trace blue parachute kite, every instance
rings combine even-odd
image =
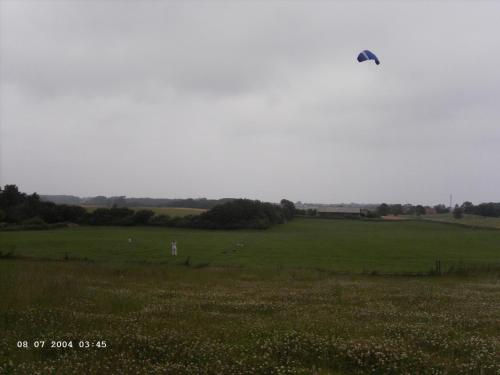
[[[377,65],[381,64],[380,63],[380,62],[376,55],[372,53],[372,52],[368,50],[364,50],[359,54],[357,58],[358,62],[363,62],[369,60],[374,60]]]

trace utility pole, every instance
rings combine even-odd
[[[450,194],[449,199],[449,204],[450,212],[452,212],[452,194]]]

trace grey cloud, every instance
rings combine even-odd
[[[284,197],[305,201],[408,201],[428,203],[442,202],[450,191],[468,200],[498,200],[499,177],[492,173],[500,160],[500,107],[500,54],[498,46],[500,4],[489,2],[464,3],[412,2],[352,2],[250,2],[2,1],[0,30],[1,146],[0,177],[3,183],[18,183],[23,189],[42,193],[95,194],[177,197],[198,196],[238,196],[274,200]],[[356,54],[365,47],[375,50],[383,64],[356,63]]]

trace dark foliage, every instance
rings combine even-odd
[[[114,206],[125,207],[177,207],[192,208],[209,209],[219,204],[222,204],[233,200],[233,198],[212,199],[200,198],[194,199],[190,198],[186,199],[147,198],[128,198],[124,196],[112,196],[114,197],[99,196],[84,198],[74,196],[60,195],[44,195],[40,197],[42,201],[47,201],[59,204],[64,204],[85,205],[106,207],[110,208]]]
[[[460,207],[465,214],[473,214],[480,215],[486,217],[500,217],[500,202],[496,202],[482,203],[478,205],[475,205],[468,201],[466,201]]]
[[[0,220],[13,224],[20,224],[30,220],[39,220],[43,223],[76,222],[84,215],[85,211],[81,206],[57,205],[51,202],[43,202],[37,194],[28,195],[19,191],[16,185],[5,185],[3,189],[0,189]]]
[[[280,203],[281,208],[284,216],[287,220],[291,220],[294,216],[296,212],[295,206],[294,203],[288,200],[284,199],[282,199]]]
[[[171,218],[167,215],[161,214],[162,215],[157,215],[150,218],[149,223],[149,225],[156,226],[169,226],[171,222]]]
[[[418,216],[423,215],[427,212],[426,211],[425,207],[421,205],[417,205],[415,208],[415,211]]]
[[[154,216],[154,212],[150,210],[146,210],[142,210],[136,211],[133,217],[135,225],[136,224],[141,225],[145,225],[149,223],[150,219]]]
[[[469,201],[465,201],[461,206],[456,206],[452,212],[455,218],[459,218],[463,217],[463,214],[472,214],[487,217],[500,217],[500,202],[494,202],[482,203],[475,205]],[[376,215],[381,216],[390,214],[397,215],[401,214],[414,215],[424,215],[430,207],[429,206],[405,204],[405,205],[396,204],[390,205],[384,203],[377,207]],[[450,213],[450,208],[445,206],[444,204],[440,204],[433,207],[436,214]]]
[[[313,217],[317,216],[317,210],[315,209],[295,209],[294,211],[295,215],[307,216],[311,216]]]
[[[471,202],[467,201],[463,203],[462,206],[461,206],[464,211],[465,214],[473,214],[474,212],[474,206]]]
[[[390,208],[388,204],[384,203],[382,203],[377,209],[377,214],[380,216],[385,216],[390,214]]]
[[[495,203],[491,202],[489,203],[482,203],[475,207],[475,213],[482,216],[489,217],[500,217],[500,203]]]
[[[440,214],[444,213],[448,213],[450,212],[450,208],[445,206],[444,204],[439,204],[435,206],[434,205],[434,209],[436,213]]]
[[[397,216],[403,214],[403,206],[400,204],[393,204],[391,205],[390,206],[390,213]]]
[[[463,208],[457,206],[456,205],[453,211],[453,217],[457,219],[459,219],[463,218],[463,212],[464,212]]]
[[[87,212],[83,207],[63,204],[59,205],[52,202],[42,201],[37,194],[27,195],[18,191],[17,185],[7,185],[0,192],[0,219],[10,224],[15,224],[19,227],[42,229],[51,224],[69,222],[91,225],[118,225],[122,226],[145,225],[213,229],[238,229],[242,228],[265,229],[273,225],[285,222],[293,218],[296,212],[294,204],[290,201],[283,199],[279,205],[253,200],[244,199],[228,200],[199,215],[171,218],[165,214],[156,216],[152,210],[142,209],[137,211],[121,206],[125,202],[125,197],[115,197],[115,204],[110,208],[98,208],[91,212]],[[96,203],[103,203],[106,197],[96,197]]]
[[[285,221],[286,217],[282,206],[269,203],[261,202],[257,200],[239,199],[213,207],[214,208],[198,216],[191,218],[191,226],[196,228],[217,229],[238,229],[242,228],[265,229],[275,224],[282,223]]]
[[[110,209],[106,208],[99,208],[91,212],[85,214],[82,222],[86,224],[95,225],[133,225],[134,223],[133,216],[134,218],[134,211],[127,208],[114,207]]]

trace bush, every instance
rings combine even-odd
[[[377,215],[380,216],[385,216],[389,215],[390,211],[390,208],[388,204],[384,203],[382,203],[377,209]]]
[[[124,217],[116,219],[113,220],[113,225],[124,226],[132,226],[136,224],[134,215],[129,215]]]
[[[487,217],[499,217],[500,215],[500,204],[496,204],[491,202],[489,203],[482,203],[477,206],[477,213],[482,216]]]
[[[368,211],[366,215],[367,218],[380,218],[380,214],[379,216],[378,212],[370,211]]]
[[[144,225],[149,223],[150,219],[154,216],[154,212],[151,210],[137,210],[133,216],[134,223],[136,224],[140,224]]]
[[[150,218],[149,223],[150,225],[157,226],[171,226],[171,220],[169,216],[167,215],[161,214],[163,215],[156,215]]]
[[[24,220],[22,224],[25,225],[44,225],[46,224],[44,220],[41,218],[37,216],[31,218],[30,219]]]
[[[6,185],[4,189],[0,189],[0,222],[6,221],[9,227],[13,224],[21,224],[28,229],[42,229],[50,225],[65,222],[69,222],[93,225],[147,225],[215,229],[237,229],[244,228],[265,229],[275,224],[282,223],[293,218],[297,211],[291,201],[283,199],[279,205],[246,199],[224,199],[219,201],[224,203],[217,205],[210,210],[198,216],[190,216],[171,218],[166,215],[160,215],[156,216],[152,210],[140,210],[135,212],[128,208],[115,205],[111,208],[98,208],[91,212],[87,212],[83,207],[63,204],[59,205],[52,202],[41,201],[39,196],[35,193],[31,195],[20,193],[16,185]],[[123,201],[122,197],[115,197],[114,202]],[[315,211],[310,210],[309,214],[314,214]]]
[[[90,213],[87,213],[86,216],[85,220],[87,224],[94,225],[108,225],[112,223],[113,219],[113,217],[110,211],[110,209],[104,208],[99,208]]]
[[[119,208],[115,206],[112,208],[99,208],[91,212],[86,213],[83,217],[82,220],[84,223],[92,225],[135,225],[135,215],[133,210],[126,208]]]
[[[274,224],[284,223],[285,217],[281,206],[246,199],[239,199],[216,206],[214,208],[196,217],[190,217],[190,225],[197,228],[212,229],[238,229],[242,228],[265,229]]]
[[[453,216],[455,219],[459,219],[463,218],[463,209],[457,206],[453,211]]]

